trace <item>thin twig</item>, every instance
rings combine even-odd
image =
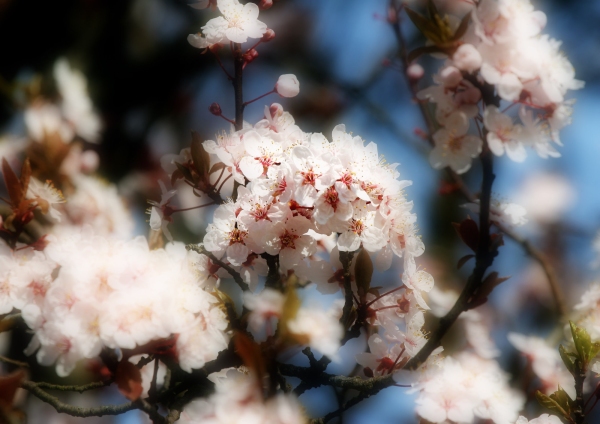
[[[136,409],[142,410],[148,414],[155,423],[166,423],[166,420],[160,415],[156,411],[149,403],[141,399],[123,404],[117,405],[107,405],[96,407],[79,407],[67,404],[63,402],[56,397],[51,395],[44,390],[36,383],[30,381],[26,381],[20,384],[22,388],[28,391],[42,401],[54,407],[57,412],[61,413],[65,413],[71,416],[78,417],[86,417],[112,415],[118,415]]]
[[[102,388],[108,386],[113,382],[110,379],[105,381],[99,381],[90,383],[83,385],[60,385],[52,384],[44,382],[39,382],[35,383],[39,388],[49,390],[66,391],[70,391],[82,393],[86,391]]]
[[[243,280],[240,274],[236,271],[231,266],[216,258],[213,253],[206,250],[202,245],[193,244],[189,244],[185,246],[187,250],[191,250],[204,255],[208,257],[214,263],[218,265],[227,271],[242,290],[248,290],[248,286]]]

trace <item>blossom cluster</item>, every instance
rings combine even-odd
[[[269,424],[302,424],[307,422],[301,406],[295,396],[291,394],[279,394],[266,400],[263,399],[261,388],[256,376],[243,367],[241,368],[228,368],[212,374],[207,378],[215,384],[215,393],[205,400],[198,399],[189,403],[182,412],[180,421],[185,424],[201,423],[212,424],[244,423]]]
[[[201,287],[195,264],[198,254],[186,251],[183,244],[170,244],[165,249],[149,250],[147,240],[142,236],[126,242],[95,235],[90,227],[85,227],[80,232],[60,237],[48,236],[48,244],[42,253],[29,248],[13,251],[3,244],[0,256],[0,280],[2,284],[1,312],[6,313],[19,308],[25,321],[35,334],[27,350],[28,354],[37,351],[37,360],[43,365],[56,364],[57,373],[62,376],[68,375],[80,359],[97,357],[103,348],[131,349],[177,335],[175,346],[181,368],[187,371],[202,367],[206,362],[216,358],[218,352],[227,347],[229,336],[226,331],[228,323],[219,298]]]
[[[376,324],[384,324],[394,332],[399,343],[407,342],[406,355],[413,355],[426,339],[420,330],[424,321],[422,310],[427,308],[422,293],[432,289],[433,280],[429,274],[417,267],[414,259],[423,253],[424,247],[416,231],[416,215],[411,211],[413,204],[406,199],[403,190],[412,182],[398,179],[397,164],[388,164],[379,156],[375,142],[366,143],[361,137],[347,133],[344,125],[338,125],[333,130],[331,142],[321,133],[304,133],[294,122],[294,118],[277,103],[265,108],[265,118],[252,126],[248,124],[241,130],[222,134],[215,140],[207,140],[202,144],[211,157],[212,167],[222,162],[239,185],[236,198],[217,207],[203,241],[204,248],[232,267],[243,276],[253,291],[257,287],[258,275],[265,272],[264,255],[277,256],[280,270],[285,275],[291,270],[299,279],[314,282],[322,293],[338,293],[343,285],[343,267],[339,260],[339,252],[354,252],[362,248],[374,257],[378,270],[389,269],[394,255],[404,259],[403,293],[398,288],[388,296],[366,295]],[[179,156],[171,156],[163,163],[167,172],[173,172],[173,163],[187,164],[192,153],[185,149]],[[173,194],[166,192],[161,203],[154,205],[155,216],[164,215],[160,210],[165,198]],[[404,319],[411,335],[406,335],[395,324]]]
[[[418,98],[436,104],[435,117],[440,127],[432,136],[435,145],[430,155],[430,163],[436,168],[450,167],[458,173],[464,173],[470,168],[472,159],[481,152],[484,140],[491,151],[498,156],[507,155],[512,161],[521,162],[527,157],[527,148],[532,148],[542,158],[561,156],[553,144],[561,145],[559,131],[571,122],[572,101],[565,100],[566,92],[583,87],[583,82],[575,79],[572,65],[560,50],[560,42],[540,33],[546,24],[546,14],[535,10],[528,0],[482,0],[471,7],[469,26],[457,41],[458,47],[448,52],[448,59],[434,77],[435,84],[419,92]],[[499,101],[482,100],[482,90],[487,85],[492,86]],[[471,121],[480,129],[480,135],[469,135]],[[451,32],[460,31],[449,18],[446,22]],[[518,120],[506,112],[514,106],[518,112]],[[507,106],[502,110],[500,101]]]

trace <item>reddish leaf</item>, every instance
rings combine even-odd
[[[171,186],[174,187],[177,180],[185,177],[183,175],[179,169],[177,169],[172,173],[171,180]]]
[[[235,351],[242,360],[245,366],[256,373],[257,379],[260,382],[265,374],[266,374],[264,361],[261,350],[258,344],[252,340],[246,335],[240,332],[235,332],[233,340],[234,343]]]
[[[359,291],[359,295],[364,296],[368,292],[372,278],[373,273],[374,269],[372,261],[368,252],[363,248],[358,254],[354,269],[355,273],[355,280]]]
[[[120,391],[128,400],[135,401],[141,396],[143,390],[141,372],[137,367],[126,359],[124,359],[119,364],[116,371],[115,380]]]
[[[26,195],[28,188],[32,171],[29,158],[26,158],[22,166],[20,180],[22,191],[22,193]]]
[[[4,178],[5,184],[13,207],[18,207],[22,199],[24,194],[21,185],[21,183],[16,175],[4,157],[2,160],[2,171]]]
[[[209,172],[209,174],[213,174],[213,173],[218,171],[226,167],[226,165],[222,162],[218,162],[212,166]]]
[[[452,223],[458,234],[465,244],[475,252],[477,249],[479,237],[479,230],[477,225],[474,220],[468,217],[459,224],[455,223]]]
[[[459,269],[470,259],[476,256],[472,254],[468,254],[459,259],[457,265],[457,269]]]
[[[5,376],[0,377],[0,404],[5,407],[12,406],[15,394],[17,390],[20,386],[25,377],[26,373],[24,369],[18,369],[12,373]]]

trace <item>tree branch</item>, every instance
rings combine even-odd
[[[42,389],[39,384],[30,381],[26,381],[21,384],[22,388],[28,391],[42,401],[54,407],[57,412],[66,414],[77,417],[86,417],[112,415],[118,415],[136,409],[146,412],[154,422],[159,424],[166,423],[165,418],[160,415],[152,405],[142,399],[119,405],[108,405],[88,408],[84,407],[78,407],[64,403],[56,397],[51,395]]]
[[[232,83],[234,88],[235,102],[235,130],[238,131],[243,128],[243,114],[245,106],[243,100],[243,68],[244,62],[241,44],[235,42],[233,46],[234,66],[234,76]]]

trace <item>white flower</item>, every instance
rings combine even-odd
[[[55,188],[51,181],[47,181],[43,183],[33,177],[30,180],[27,193],[27,198],[35,200],[36,206],[40,208],[44,214],[49,213],[50,216],[57,221],[60,222],[61,218],[61,213],[53,206],[57,204],[64,203],[65,201],[61,191]]]
[[[294,74],[286,74],[280,76],[275,86],[275,89],[278,94],[283,97],[294,97],[298,95],[299,91],[299,82]]]
[[[454,65],[459,69],[468,72],[472,72],[480,68],[482,63],[482,59],[480,54],[475,47],[471,44],[462,44],[455,52],[452,57],[452,61]]]
[[[430,155],[429,160],[431,165],[436,169],[441,169],[448,166],[456,172],[460,174],[470,170],[472,159],[478,156],[481,151],[482,145],[482,141],[479,137],[467,134],[469,127],[469,121],[466,115],[461,112],[455,112],[447,120],[444,128],[439,129],[433,136],[435,146]]]
[[[528,221],[525,216],[527,212],[523,207],[515,203],[504,202],[497,199],[492,198],[490,204],[490,220],[503,225],[518,226],[526,224]],[[479,199],[476,202],[463,205],[462,206],[475,213],[480,213]]]
[[[290,332],[307,340],[307,344],[321,353],[333,359],[337,358],[337,352],[340,346],[340,341],[344,334],[344,330],[342,326],[339,322],[339,317],[334,316],[333,311],[329,313],[321,310],[313,309],[301,308],[297,313],[296,317],[288,323],[288,328]]]
[[[520,140],[520,136],[522,129],[522,125],[514,125],[510,117],[500,112],[496,106],[491,105],[487,107],[484,113],[484,125],[488,131],[487,138],[488,146],[493,153],[498,156],[502,156],[505,152],[510,159],[516,162],[521,162],[525,160],[526,156],[525,148]]]
[[[149,201],[152,206],[151,210],[149,223],[152,230],[157,231],[162,231],[167,239],[172,242],[173,238],[167,227],[172,220],[169,213],[165,213],[166,209],[169,208],[169,204],[172,198],[176,194],[176,190],[171,190],[167,191],[166,187],[162,180],[158,180],[161,190],[161,202]]]
[[[203,48],[210,47],[212,44],[232,42],[237,43],[242,43],[246,42],[248,38],[261,38],[268,28],[264,23],[258,20],[259,9],[257,5],[253,3],[248,3],[244,5],[240,4],[238,0],[217,0],[217,6],[222,15],[209,21],[202,29],[205,39],[197,34],[188,36],[188,40],[194,47]]]

